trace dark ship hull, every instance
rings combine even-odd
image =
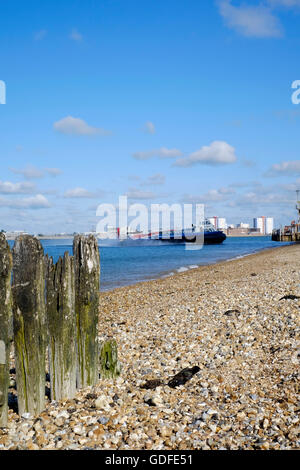
[[[204,231],[204,241],[203,238],[203,234],[191,233],[183,233],[181,238],[177,238],[171,231],[167,236],[161,232],[159,234],[158,239],[162,241],[176,243],[197,243],[197,239],[200,244],[209,245],[220,244],[225,241],[227,237],[223,232],[219,231]]]

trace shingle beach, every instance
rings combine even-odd
[[[120,377],[115,380],[100,380],[97,386],[80,390],[74,399],[63,402],[47,402],[46,410],[36,417],[25,415],[21,417],[10,410],[8,428],[0,430],[0,449],[71,449],[146,449],[150,450],[173,449],[191,450],[196,449],[295,449],[300,447],[299,351],[300,301],[300,244],[263,251],[243,258],[190,270],[162,279],[140,283],[100,294],[99,340],[116,339],[122,368]],[[193,371],[184,373],[185,383],[181,385],[170,381],[177,373],[186,368]]]

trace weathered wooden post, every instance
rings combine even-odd
[[[9,363],[10,343],[12,339],[11,323],[12,321],[11,288],[12,256],[4,234],[0,232],[0,428],[6,426],[7,422],[8,400],[9,368]]]
[[[93,385],[98,381],[98,346],[97,338],[99,307],[100,273],[100,260],[97,239],[93,236],[75,235],[73,243],[73,250],[75,269],[75,305],[77,325],[77,339],[78,355],[77,360],[78,364],[77,369],[77,387],[82,388],[86,386]]]
[[[19,414],[26,412],[37,415],[44,409],[45,403],[45,353],[46,346],[45,297],[44,254],[43,249],[38,239],[28,235],[21,235],[16,239],[13,249],[13,280],[12,284],[13,304],[14,341]]]
[[[54,400],[60,400],[73,398],[76,392],[76,326],[75,303],[74,261],[67,251],[63,257],[59,258],[55,265],[52,258],[45,257],[46,273],[46,309],[48,329],[48,345],[50,370],[51,398]]]
[[[117,344],[115,340],[109,340],[104,342],[101,346],[100,355],[100,375],[101,379],[110,378],[115,378],[120,375],[121,370],[121,366],[118,357]]]

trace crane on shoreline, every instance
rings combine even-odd
[[[286,226],[282,229],[275,229],[272,234],[272,240],[274,241],[289,242],[300,242],[300,190],[297,190],[296,193],[297,196],[296,209],[298,213],[298,219],[291,222],[291,225],[287,226]]]
[[[300,190],[297,190],[296,192],[297,196],[297,200],[296,209],[298,212],[298,223],[300,226]]]

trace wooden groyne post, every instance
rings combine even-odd
[[[46,256],[45,260],[46,274],[46,307],[48,331],[48,352],[50,372],[51,394],[52,400],[61,400],[69,398],[73,398],[76,392],[76,330],[75,297],[74,260],[67,251],[62,258],[60,256],[56,264],[53,263],[53,259]]]
[[[39,240],[29,235],[21,235],[16,239],[13,249],[13,278],[12,282],[13,304],[13,319],[14,341],[19,415],[27,412],[37,416],[45,407],[45,362],[46,340],[45,299],[44,252]]]
[[[97,338],[99,307],[100,273],[100,259],[97,239],[92,235],[87,236],[81,235],[75,235],[73,243],[73,251],[75,270],[75,305],[77,329],[77,346],[78,350],[77,357],[77,388],[83,388],[90,385],[94,385],[98,380],[98,342]]]
[[[8,402],[9,366],[10,344],[12,340],[12,333],[11,329],[12,323],[11,288],[12,256],[4,234],[0,232],[0,428],[5,427],[7,423]]]
[[[46,351],[48,347],[51,400],[66,400],[74,397],[77,389],[96,384],[100,374],[102,379],[119,376],[121,367],[118,358],[116,340],[110,340],[103,343],[100,350],[98,343],[99,296],[100,286],[100,257],[97,239],[93,236],[76,235],[73,244],[73,257],[67,252],[54,263],[53,258],[44,255],[43,247],[38,239],[29,235],[22,235],[17,238],[11,253],[4,234],[0,234],[0,427],[7,426],[8,410],[8,392],[11,342],[14,342],[14,353],[19,415],[29,412],[33,416],[40,414],[45,407],[45,393]]]

